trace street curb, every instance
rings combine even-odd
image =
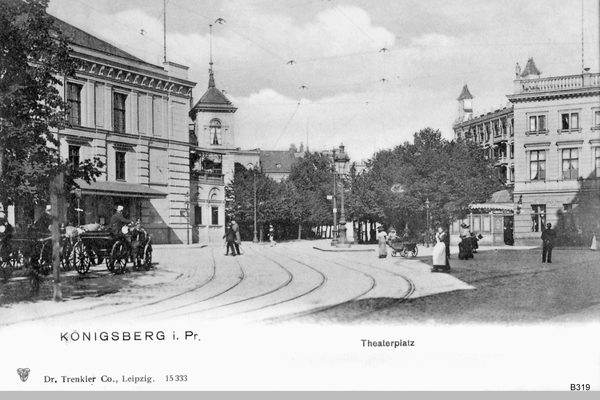
[[[200,249],[209,246],[206,244],[201,245],[195,244],[191,245],[179,244],[152,244],[153,248],[160,249]]]
[[[314,247],[313,245],[313,249],[314,249],[327,252],[372,252],[377,251],[374,249],[365,249],[361,250],[357,249],[323,249],[318,247]]]

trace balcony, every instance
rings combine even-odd
[[[192,179],[197,181],[200,184],[211,184],[224,185],[224,175],[219,172],[195,171],[191,175]]]
[[[537,93],[546,92],[561,91],[594,87],[600,87],[600,73],[591,74],[589,73],[585,73],[581,75],[577,75],[558,77],[541,78],[537,79],[520,80],[515,81],[515,94]]]

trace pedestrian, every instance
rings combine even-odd
[[[239,226],[235,220],[232,220],[231,223],[232,230],[234,231],[235,235],[235,239],[234,246],[238,255],[241,255],[240,251],[241,239],[240,231]]]
[[[461,241],[459,243],[459,254],[458,256],[459,260],[467,260],[474,257],[473,254],[473,243],[474,239],[469,225],[463,222],[461,225],[460,237]]]
[[[13,228],[6,217],[3,207],[0,206],[0,239],[5,238],[9,238],[11,237],[13,232]]]
[[[444,234],[443,239],[445,246],[446,255],[446,259],[449,260],[450,258],[450,236],[448,227],[444,228],[443,227]]]
[[[231,224],[228,224],[225,233],[226,234],[222,237],[225,239],[226,243],[226,252],[225,256],[229,255],[229,251],[231,250],[231,254],[232,256],[236,256],[236,252],[234,248],[235,240],[236,238],[235,233],[232,228]]]
[[[552,260],[552,251],[555,244],[556,238],[556,232],[552,228],[552,224],[547,222],[546,228],[542,232],[541,238],[543,242],[542,258],[542,262],[545,263],[545,262],[552,263],[551,258]]]
[[[432,272],[437,272],[441,270],[442,272],[446,272],[450,271],[449,261],[446,254],[446,250],[445,237],[447,234],[441,226],[439,226],[438,231],[435,236],[436,243],[433,249],[433,265]]]
[[[386,258],[387,256],[387,234],[383,226],[378,226],[377,229],[378,233],[377,236],[379,248],[379,258]]]
[[[272,246],[276,245],[276,243],[274,239],[275,233],[275,232],[274,228],[272,224],[269,225],[269,230],[268,234],[271,245]]]
[[[51,209],[51,205],[47,205],[44,212],[40,217],[34,224],[33,229],[41,233],[48,233],[51,229],[52,224]]]

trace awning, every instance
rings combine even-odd
[[[504,204],[506,205],[495,203],[483,203],[481,204],[473,204],[469,205],[470,210],[471,209],[486,210],[490,210],[507,211],[514,212],[515,207],[511,204]]]
[[[82,194],[93,195],[117,196],[122,197],[151,198],[165,198],[167,194],[158,190],[149,187],[144,185],[120,182],[102,181],[91,182],[88,184],[84,179],[76,179],[75,181],[80,187],[82,191]]]

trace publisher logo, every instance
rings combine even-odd
[[[17,371],[18,375],[19,373],[20,378],[23,382],[27,381],[30,371],[30,369],[28,368],[18,368]]]

